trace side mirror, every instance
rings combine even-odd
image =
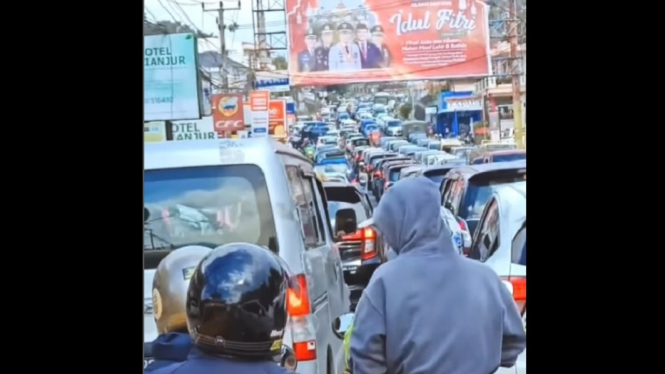
[[[344,339],[344,335],[351,326],[353,322],[355,317],[355,313],[346,313],[336,318],[333,322],[332,329],[335,335],[340,339]]]
[[[150,216],[150,212],[145,206],[144,208],[144,223],[147,222]]]

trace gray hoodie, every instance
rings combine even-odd
[[[491,374],[500,366],[507,367],[514,365],[517,357],[526,347],[526,334],[512,297],[493,270],[481,263],[460,256],[453,247],[449,231],[440,216],[440,197],[437,185],[424,177],[404,179],[395,184],[383,197],[374,213],[374,226],[398,254],[395,259],[384,264],[375,271],[357,306],[351,345],[351,356],[354,374]]]

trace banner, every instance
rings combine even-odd
[[[164,35],[144,36],[144,121],[194,119],[200,119],[201,95],[197,57],[197,42],[194,34],[162,34]]]
[[[483,1],[477,0],[341,0],[285,0],[289,35],[289,71],[292,85],[326,85],[380,81],[437,79],[483,76],[491,75],[488,23],[488,7]]]
[[[218,139],[219,135],[215,130],[212,117],[204,117],[200,120],[176,121],[171,122],[172,126],[171,130],[172,136],[174,141],[193,140],[201,140]]]
[[[244,130],[244,122],[243,95],[238,93],[239,94],[216,94],[212,95],[212,110],[213,114],[214,128],[217,133],[222,134],[235,131]]]
[[[263,137],[268,136],[269,120],[269,115],[270,91],[251,91],[249,95],[250,109],[252,114],[251,123],[252,137]]]
[[[281,138],[285,137],[287,132],[286,113],[286,102],[283,100],[271,100],[269,104],[269,134],[275,137]]]

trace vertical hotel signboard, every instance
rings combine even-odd
[[[287,132],[288,134],[286,119],[286,104],[285,100],[271,100],[269,104],[269,134],[274,137],[280,139],[285,138]]]
[[[268,136],[269,120],[270,91],[252,91],[249,95],[249,99],[251,114],[251,125],[252,137],[264,137]]]

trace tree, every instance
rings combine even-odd
[[[195,30],[191,27],[178,21],[175,22],[171,21],[158,21],[155,23],[148,21],[145,12],[144,15],[143,31],[144,35],[157,35],[161,34],[184,33],[191,33],[195,34],[199,38],[207,38],[214,37],[214,35],[205,33],[199,30]]]
[[[408,119],[410,114],[412,110],[412,106],[410,104],[406,103],[399,108],[400,117],[401,116],[404,120]]]
[[[272,63],[278,71],[279,70],[287,70],[288,68],[288,63],[284,56],[278,56],[272,59]]]

